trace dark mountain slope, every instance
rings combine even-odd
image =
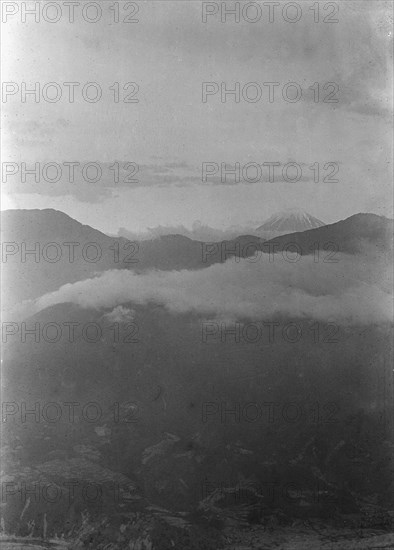
[[[389,252],[392,248],[394,221],[384,217],[369,213],[359,213],[341,221],[306,231],[287,234],[265,242],[262,249],[265,253],[270,250],[279,252],[294,243],[298,248],[299,253],[303,255],[310,255],[319,248],[324,251],[326,256],[337,251],[349,254],[355,254],[362,253],[367,245],[377,253]]]

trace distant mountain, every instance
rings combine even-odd
[[[378,254],[389,252],[393,246],[393,237],[394,221],[384,217],[369,213],[359,213],[338,222],[313,229],[279,236],[265,242],[263,246],[264,251],[270,249],[275,252],[280,252],[291,243],[297,245],[299,252],[303,255],[310,255],[318,248],[327,255],[332,253],[341,252],[349,254],[357,254],[365,251],[366,246],[370,246],[370,252],[374,251]]]
[[[354,254],[362,252],[369,243],[378,254],[388,251],[392,244],[393,221],[374,214],[357,214],[345,220],[305,231],[288,233],[266,241],[262,238],[251,235],[244,235],[232,240],[208,243],[195,241],[181,235],[169,235],[140,242],[132,242],[122,237],[116,238],[104,234],[88,225],[84,225],[60,211],[47,209],[43,210],[10,210],[2,213],[2,277],[7,293],[3,292],[3,308],[7,309],[23,300],[35,298],[56,289],[65,284],[83,280],[110,269],[130,269],[138,273],[151,269],[163,270],[202,269],[214,264],[224,262],[233,256],[249,257],[255,255],[256,251],[269,252],[279,252],[290,243],[296,243],[304,256],[312,253],[318,246],[324,254],[339,252]],[[38,254],[27,253],[35,248]]]
[[[80,223],[62,212],[52,209],[34,210],[11,210],[2,212],[1,218],[2,222],[1,238],[2,246],[2,276],[7,292],[3,297],[3,307],[26,299],[33,298],[58,288],[63,284],[71,283],[94,276],[95,272],[100,272],[106,269],[117,269],[120,264],[116,262],[115,251],[110,248],[118,241],[121,248],[127,240],[123,239],[114,239],[86,225]]]
[[[255,229],[257,222],[250,221],[246,224],[240,225],[234,225],[221,229],[202,224],[201,222],[195,221],[192,225],[191,229],[181,225],[171,225],[151,227],[142,232],[134,232],[122,227],[118,231],[117,235],[132,241],[142,241],[156,239],[162,236],[175,235],[180,235],[196,241],[205,242],[220,242],[224,240],[230,240],[235,238],[240,235],[251,234],[255,234]]]
[[[168,235],[139,242],[131,241],[123,237],[111,237],[87,225],[82,224],[64,213],[53,209],[34,210],[6,210],[1,214],[2,224],[1,238],[2,246],[2,275],[7,294],[3,294],[3,305],[5,309],[11,305],[24,300],[34,298],[56,289],[65,284],[77,282],[109,269],[130,269],[137,272],[153,269],[163,270],[202,269],[216,263],[222,263],[232,256],[244,254],[248,256],[253,256],[264,240],[255,236],[238,237],[233,240],[209,243],[200,242],[181,235]],[[248,247],[247,244],[256,244]]]
[[[305,211],[296,209],[290,209],[276,213],[272,216],[263,224],[256,229],[256,231],[274,231],[281,232],[285,231],[292,232],[302,231],[316,228],[326,225],[322,221],[314,217]]]

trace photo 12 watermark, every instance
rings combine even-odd
[[[139,249],[139,243],[135,242],[118,240],[105,247],[101,244],[97,242],[89,242],[81,243],[76,241],[68,242],[37,242],[29,243],[24,241],[20,242],[9,241],[1,243],[1,260],[3,264],[11,263],[34,264],[46,263],[55,264],[59,262],[64,262],[72,264],[76,263],[85,262],[89,264],[94,264],[105,260],[110,261],[115,264],[137,264],[139,261],[138,255]]]
[[[310,2],[301,2],[255,1],[249,2],[229,1],[223,2],[203,1],[201,9],[201,19],[202,23],[238,23],[254,24],[257,23],[296,23],[300,22],[327,23],[339,23],[339,4],[335,2],[324,2],[320,1]]]
[[[334,322],[330,322],[322,324],[316,321],[309,322],[308,326],[298,321],[290,321],[286,323],[282,323],[278,321],[263,320],[254,322],[231,322],[203,321],[201,327],[201,342],[207,344],[227,343],[236,344],[260,344],[289,343],[294,344],[304,340],[312,341],[316,344],[327,343],[331,344],[340,342],[339,336],[340,326]]]
[[[339,183],[339,179],[336,177],[339,171],[339,163],[330,161],[328,162],[314,162],[308,165],[292,161],[285,163],[278,161],[267,161],[260,163],[251,161],[247,163],[243,164],[239,162],[228,163],[224,162],[219,162],[203,162],[201,168],[201,179],[202,183],[217,182],[224,184],[251,183],[273,183],[277,182],[286,183],[296,183],[302,181],[331,184],[332,183]]]
[[[104,343],[115,344],[136,344],[140,342],[139,333],[140,328],[138,323],[134,322],[121,323],[115,322],[109,325],[100,323],[93,321],[82,323],[75,321],[65,321],[59,322],[51,321],[44,323],[37,322],[31,323],[23,322],[19,323],[5,320],[2,324],[2,341],[4,345],[10,342],[29,343],[36,343],[59,344],[84,342],[90,344]]]
[[[94,424],[101,421],[105,417],[109,422],[109,418],[115,424],[138,422],[141,418],[138,404],[134,402],[121,403],[117,402],[108,405],[105,409],[97,402],[93,401],[85,403],[73,401],[55,402],[57,401],[45,402],[25,402],[5,401],[1,403],[2,413],[2,423],[33,424],[38,424],[43,423],[50,424],[67,423],[71,424],[82,423]]]
[[[226,103],[233,103],[237,104],[248,103],[252,104],[261,102],[267,104],[282,102],[295,104],[301,101],[313,103],[337,104],[340,100],[339,95],[340,87],[338,83],[334,82],[312,83],[308,86],[295,82],[285,82],[269,81],[260,83],[254,81],[243,83],[237,82],[219,82],[211,81],[202,83],[202,103],[207,103],[219,105]]]
[[[54,81],[42,83],[38,81],[32,82],[23,82],[6,81],[2,83],[2,103],[20,103],[24,104],[31,103],[53,103],[64,102],[70,104],[85,102],[91,104],[95,104],[99,102],[108,100],[117,103],[136,104],[140,101],[138,94],[140,89],[138,83],[129,81],[124,83],[114,82],[108,85],[97,82],[88,82],[82,83],[77,81],[59,82]]]
[[[78,183],[95,184],[102,181],[108,184],[116,184],[120,183],[121,185],[139,183],[139,179],[135,177],[139,172],[140,168],[136,162],[125,162],[101,163],[97,161],[93,161],[82,163],[78,161],[69,161],[57,162],[51,161],[49,162],[36,162],[32,163],[20,162],[2,162],[2,183],[47,183],[51,184],[60,182],[69,184]]]
[[[239,262],[242,260],[251,263],[263,262],[272,263],[280,261],[284,261],[291,264],[295,264],[312,256],[314,263],[338,263],[340,259],[339,253],[340,249],[337,243],[330,241],[325,241],[321,243],[316,241],[306,247],[302,247],[298,242],[291,241],[265,240],[257,238],[243,242],[239,241],[205,242],[201,242],[201,257],[202,263],[210,263],[218,260],[222,262],[231,261]]]
[[[1,7],[3,24],[13,22],[11,23],[36,24],[41,23],[45,24],[66,23],[70,24],[84,22],[90,25],[102,22],[107,24],[116,23],[136,24],[140,22],[139,18],[141,7],[141,2],[132,2],[127,0],[121,1],[114,1],[108,0],[96,2],[97,1],[71,1],[67,0],[41,1],[28,0],[26,1],[3,1]]]
[[[41,503],[52,504],[62,503],[71,504],[76,501],[82,502],[88,505],[96,504],[105,501],[112,501],[116,504],[129,502],[133,497],[136,491],[134,485],[121,484],[114,481],[110,481],[106,483],[100,483],[92,481],[83,481],[75,479],[73,480],[63,480],[56,483],[44,481],[5,481],[1,482],[1,502],[10,504],[31,502],[35,504]]]
[[[297,424],[305,423],[310,424],[335,424],[339,423],[339,419],[335,416],[340,410],[338,402],[300,402],[254,401],[246,402],[208,401],[201,404],[201,417],[202,423],[237,424],[245,423],[249,424],[258,422],[267,425],[276,423]]]

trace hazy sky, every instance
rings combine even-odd
[[[302,16],[299,22],[287,23],[281,14],[282,3],[273,23],[268,23],[268,8],[262,4],[261,21],[236,23],[230,15],[223,24],[218,13],[202,23],[202,2],[139,1],[138,24],[114,23],[109,2],[102,2],[102,19],[95,24],[84,21],[79,7],[71,24],[65,6],[57,23],[35,22],[30,15],[23,24],[20,13],[9,18],[3,29],[3,82],[26,83],[28,88],[38,81],[42,87],[49,82],[59,82],[63,96],[58,102],[34,101],[31,95],[22,104],[20,91],[3,99],[4,150],[3,162],[102,162],[103,178],[98,183],[68,183],[62,178],[58,183],[36,182],[30,177],[23,184],[18,173],[3,184],[2,208],[55,208],[106,232],[116,233],[120,226],[136,232],[158,225],[191,225],[195,220],[219,228],[256,221],[262,222],[275,211],[295,206],[329,223],[363,210],[392,217],[392,139],[391,135],[392,59],[391,3],[375,1],[339,2],[338,23],[323,23],[328,10],[321,12],[319,24],[313,21],[312,2],[301,0]],[[201,163],[236,163],[297,162],[303,169],[301,181],[290,183],[278,177],[270,184],[264,175],[257,183],[222,183],[218,177],[201,182]],[[264,92],[259,102],[235,101],[230,95],[223,104],[218,93],[202,101],[202,82],[226,82],[228,88],[256,81]],[[109,167],[115,160],[139,164],[138,182],[115,184]],[[121,94],[123,83],[137,82],[139,103],[113,103],[114,92],[108,88],[119,81]],[[315,183],[309,166],[319,162],[321,181],[327,161],[339,164],[338,183]],[[95,104],[82,100],[80,89],[88,82],[96,82],[102,87],[102,99]],[[304,95],[295,103],[283,101],[281,92],[287,82],[298,82]],[[321,89],[326,82],[335,82],[339,87],[337,104],[321,102],[328,92]],[[79,82],[74,103],[69,103],[64,82]],[[279,82],[274,103],[269,103],[266,82]],[[310,85],[321,83],[320,101],[315,103]]]

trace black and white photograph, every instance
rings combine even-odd
[[[394,550],[393,175],[393,1],[379,0],[212,0],[1,0],[1,114],[1,358],[0,549],[16,550]]]

